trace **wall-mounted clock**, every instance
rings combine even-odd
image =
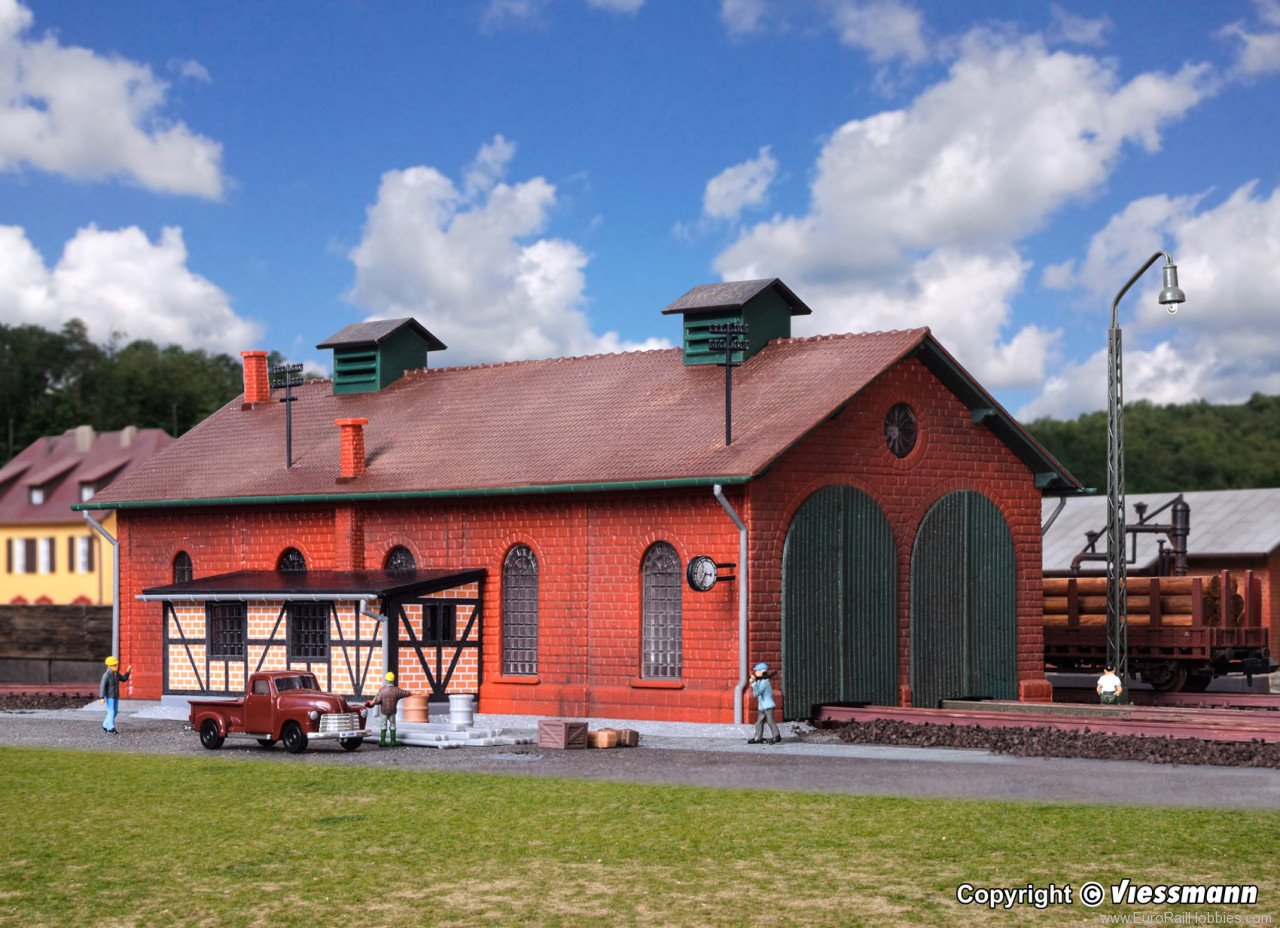
[[[918,435],[918,424],[914,413],[906,403],[900,403],[893,406],[886,415],[884,423],[884,435],[887,447],[896,457],[905,458],[915,447]]]
[[[700,555],[691,559],[688,565],[686,575],[689,586],[694,590],[700,592],[706,592],[714,586],[718,578],[716,562],[708,556]]]

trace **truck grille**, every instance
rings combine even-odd
[[[358,713],[334,713],[322,715],[319,721],[319,733],[329,733],[359,730],[361,727]]]

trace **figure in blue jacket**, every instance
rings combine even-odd
[[[775,706],[770,678],[771,674],[766,663],[761,662],[755,665],[751,679],[751,688],[758,702],[759,713],[755,725],[755,735],[747,743],[754,744],[766,743],[775,744],[782,740],[774,718]],[[766,742],[763,737],[764,726],[767,721],[772,738]]]

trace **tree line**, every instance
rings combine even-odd
[[[1280,397],[1255,393],[1245,404],[1217,405],[1202,401],[1171,405],[1154,405],[1144,400],[1125,405],[1124,422],[1126,491],[1136,493],[1280,487]],[[1071,421],[1040,419],[1027,424],[1028,431],[1086,486],[1106,490],[1107,416],[1105,411],[1086,413]]]
[[[182,434],[243,391],[241,359],[171,345],[162,347],[145,340],[99,346],[90,340],[84,323],[73,319],[56,332],[33,325],[0,326],[0,460],[7,461],[41,436],[57,435],[84,423],[100,431],[114,431],[133,424],[141,428],[161,428],[176,436]]]

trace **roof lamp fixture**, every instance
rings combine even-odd
[[[1124,462],[1122,360],[1122,344],[1121,331],[1117,323],[1117,311],[1120,300],[1145,272],[1162,256],[1165,260],[1163,268],[1163,286],[1157,300],[1173,315],[1186,298],[1178,283],[1176,264],[1167,252],[1156,252],[1133,274],[1112,302],[1108,346],[1108,425],[1107,472],[1108,508],[1106,562],[1107,570],[1107,661],[1125,684],[1120,701],[1128,703],[1128,669],[1127,582],[1125,509],[1126,505]]]

